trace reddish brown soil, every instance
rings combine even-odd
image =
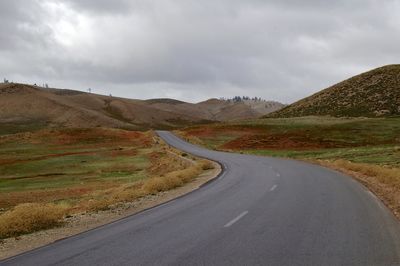
[[[113,150],[110,155],[113,157],[124,156],[133,156],[137,155],[137,150],[135,149],[129,149],[125,150],[121,148],[122,149]]]
[[[63,153],[51,154],[40,156],[38,156],[26,159],[0,159],[0,165],[7,165],[32,161],[43,160],[51,158],[68,156],[75,155],[88,155],[99,154],[99,152],[85,151],[81,152],[71,152]],[[137,154],[137,150],[133,149],[125,150],[121,148],[119,148],[114,150],[110,151],[110,156],[114,157],[121,156],[133,156]]]
[[[29,132],[4,136],[0,139],[0,143],[8,143],[17,142],[22,143],[41,144],[61,146],[66,145],[86,145],[84,146],[99,144],[103,145],[110,144],[114,145],[120,143],[124,143],[141,144],[141,146],[149,146],[152,140],[149,134],[143,132],[124,130],[117,130],[102,128],[72,129],[64,128],[66,129],[55,130],[45,129],[33,133]]]
[[[192,136],[202,139],[209,139],[216,138],[221,135],[230,136],[234,139],[216,148],[235,150],[258,149],[287,150],[305,150],[327,148],[340,148],[358,145],[364,145],[367,143],[359,143],[357,144],[338,141],[327,140],[323,138],[328,132],[319,132],[314,129],[312,130],[298,130],[290,132],[284,131],[280,132],[273,128],[269,129],[262,127],[231,126],[213,127],[208,127],[204,126],[191,129],[185,131],[185,135],[189,137]]]
[[[121,142],[126,142],[143,143],[146,145],[150,144],[150,139],[145,133],[134,131],[130,131],[114,130],[99,128],[94,128],[92,129],[72,129],[60,131],[44,131],[42,136],[38,136],[39,138],[44,139],[51,139],[53,144],[60,145],[66,145],[86,143],[86,144],[97,143],[107,144],[111,143],[113,144]]]
[[[198,128],[189,130],[184,133],[189,136],[204,137],[210,137],[215,136],[216,132],[217,131],[213,128],[205,127],[201,128]]]
[[[185,135],[188,136],[194,136],[200,138],[208,138],[217,137],[218,135],[222,135],[241,136],[245,134],[259,134],[263,132],[262,129],[254,128],[249,128],[237,126],[233,127],[202,127],[185,131]]]
[[[243,137],[251,136],[257,133],[247,128],[243,128],[221,127],[213,127],[201,126],[203,127],[198,127],[188,130],[184,131],[184,136],[189,137],[195,137],[201,139],[210,139],[215,138],[222,134],[231,136],[235,138],[233,141],[226,143],[220,148],[233,149],[240,149],[239,144],[240,144],[239,139]]]
[[[247,134],[242,136],[224,144],[219,148],[228,149],[238,150],[253,149],[270,149],[281,150],[292,149],[296,150],[309,149],[332,148],[346,147],[348,145],[331,141],[327,141],[322,139],[311,139],[306,136],[291,134],[281,134],[277,135],[261,134]]]

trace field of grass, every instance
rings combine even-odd
[[[285,150],[281,151],[273,150],[274,151],[266,150],[247,150],[246,152],[251,154],[268,156],[283,157],[288,157],[296,159],[323,160],[335,160],[342,159],[354,162],[355,163],[365,163],[396,167],[400,168],[400,147],[388,145],[386,146],[366,146],[350,148],[327,149],[321,150],[292,151]]]
[[[396,167],[400,167],[400,118],[342,118],[320,117],[304,117],[298,118],[276,119],[272,118],[211,125],[186,128],[181,133],[184,137],[196,143],[201,144],[211,149],[240,151],[252,154],[307,159],[344,159],[360,163],[369,163]]]
[[[400,118],[343,118],[321,117],[302,117],[298,118],[271,118],[192,127],[177,132],[182,136],[193,143],[202,145],[211,149],[231,151],[264,156],[284,157],[305,160],[316,163],[350,174],[365,185],[382,199],[400,219]]]
[[[47,124],[40,120],[36,121],[13,122],[9,122],[9,123],[2,122],[0,128],[0,136],[2,135],[13,134],[23,132],[28,132],[35,131],[46,128]]]
[[[98,128],[86,130],[72,129],[60,130],[44,130],[33,133],[22,133],[0,137],[0,208],[6,209],[20,203],[29,202],[46,202],[64,199],[70,195],[77,196],[96,190],[142,179],[147,176],[146,170],[150,165],[149,156],[154,151],[151,149],[152,141],[150,134],[119,130]]]
[[[208,162],[201,160],[191,163],[179,156],[180,152],[175,151],[166,145],[151,132],[137,132],[118,129],[93,128],[91,129],[48,129],[0,136],[0,239],[50,227],[60,224],[63,216],[81,212],[103,210],[114,204],[134,200],[141,197],[178,187],[190,181],[208,167]]]

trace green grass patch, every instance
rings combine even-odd
[[[48,127],[47,123],[41,120],[37,120],[37,121],[32,120],[32,121],[17,122],[7,123],[0,123],[0,136],[3,135],[13,134],[21,132],[25,132],[36,131]]]
[[[400,151],[399,147],[393,146],[370,146],[366,147],[345,148],[339,149],[329,149],[298,151],[283,150],[279,151],[269,150],[246,150],[245,152],[249,154],[258,155],[278,157],[285,157],[297,159],[333,160],[343,159],[357,163],[366,163],[396,167],[400,167]]]

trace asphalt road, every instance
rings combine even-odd
[[[216,160],[222,164],[225,170],[219,178],[203,187],[183,197],[149,210],[15,257],[0,263],[2,265],[222,265],[400,265],[400,224],[382,203],[362,186],[350,178],[336,172],[320,167],[296,161],[210,151],[187,143],[167,132],[161,131],[157,133],[171,145],[186,152]]]

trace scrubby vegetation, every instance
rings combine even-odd
[[[328,115],[340,117],[358,117],[365,116],[369,117],[392,116],[400,116],[400,65],[387,65],[356,76],[339,83],[286,107],[270,115],[270,117],[297,117],[313,115]]]
[[[0,138],[0,208],[7,209],[21,203],[30,202],[46,202],[61,201],[66,198],[77,197],[101,189],[112,187],[119,184],[141,180],[147,176],[147,169],[151,163],[151,156],[157,150],[153,150],[152,134],[112,129],[94,128],[96,129],[78,129],[44,130],[33,133],[22,133],[4,136]]]
[[[193,161],[190,155],[182,156],[180,152],[169,147],[151,132],[138,132],[115,129],[94,128],[92,129],[77,129],[43,130],[32,133],[19,133],[0,137],[0,239],[19,235],[60,225],[63,221],[64,216],[84,212],[106,210],[124,202],[129,202],[148,195],[175,188],[191,181],[205,170],[212,168],[212,164],[208,161],[198,159]]]
[[[168,173],[163,176],[154,177],[148,180],[143,184],[142,188],[145,194],[152,194],[163,191],[166,191],[176,187],[178,187],[190,181],[204,170],[208,170],[213,168],[212,164],[208,161],[202,160],[195,164],[185,169],[178,170]]]
[[[64,206],[52,204],[24,203],[26,204],[21,204],[10,210],[1,215],[0,216],[0,238],[12,237],[31,232],[56,226],[62,224],[62,219],[68,210]]]

